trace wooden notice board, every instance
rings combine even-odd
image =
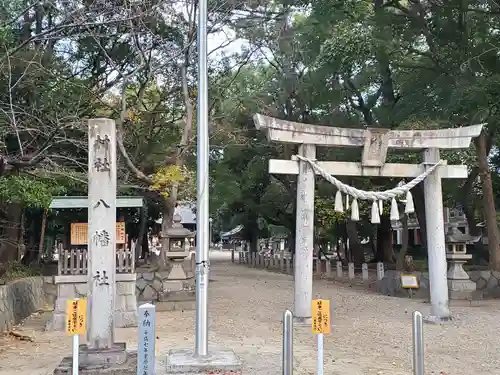
[[[70,241],[71,245],[88,245],[88,223],[71,223],[71,230]],[[126,240],[125,222],[116,222],[116,234],[115,236],[117,244],[125,244]]]

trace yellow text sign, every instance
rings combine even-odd
[[[86,299],[75,299],[73,300],[68,300],[66,310],[66,333],[69,335],[80,335],[85,334],[86,328],[86,313],[87,303]]]
[[[401,274],[401,280],[402,288],[407,289],[418,289],[419,287],[417,276],[412,274]]]
[[[330,308],[330,301],[318,299],[312,301],[312,330],[313,334],[331,334]]]

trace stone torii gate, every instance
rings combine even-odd
[[[254,120],[257,129],[265,130],[269,141],[297,144],[299,160],[296,156],[289,160],[279,160],[273,159],[269,161],[269,174],[291,174],[298,175],[297,184],[294,301],[294,318],[299,323],[309,323],[311,318],[314,234],[314,217],[315,171],[306,159],[316,161],[316,146],[331,147],[363,147],[362,162],[320,161],[315,164],[333,176],[351,176],[415,178],[431,168],[437,168],[425,178],[424,183],[431,310],[429,319],[434,321],[447,320],[451,317],[448,298],[447,271],[441,178],[467,178],[468,174],[467,167],[462,165],[434,165],[440,162],[440,150],[469,148],[472,138],[479,136],[483,125],[474,125],[466,127],[434,130],[393,130],[376,128],[355,129],[313,125],[288,121],[256,114]],[[420,165],[385,163],[388,148],[403,150],[422,150],[424,162]]]

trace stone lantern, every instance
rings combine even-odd
[[[173,225],[164,234],[168,244],[166,253],[166,257],[170,262],[171,266],[167,279],[170,280],[186,280],[187,276],[183,266],[184,260],[189,256],[191,247],[191,242],[196,234],[182,226],[180,215],[176,214],[173,217]]]
[[[467,254],[466,249],[467,243],[476,242],[481,238],[464,234],[454,227],[449,227],[448,232],[446,235],[447,253],[446,257],[448,261],[449,265],[447,276],[448,281],[449,297],[451,299],[470,299],[475,291],[476,289],[476,283],[472,282],[467,272],[463,269],[463,265],[472,258],[472,254]]]

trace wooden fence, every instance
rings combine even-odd
[[[88,271],[88,250],[86,247],[67,250],[62,248],[62,245],[58,250],[58,275],[86,275]],[[135,272],[135,245],[130,249],[116,249],[116,273],[131,273]]]

